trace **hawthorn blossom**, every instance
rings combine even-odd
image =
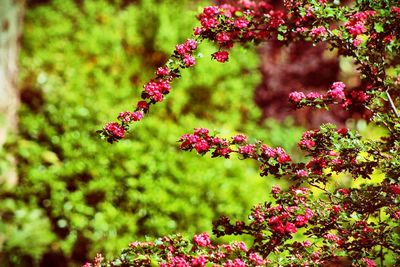
[[[372,260],[367,258],[363,258],[362,260],[366,265],[368,267],[375,267],[377,266],[375,262]]]
[[[313,28],[311,31],[311,35],[314,37],[325,36],[327,32],[326,31],[325,27],[323,26],[319,26],[321,27]]]
[[[210,245],[211,243],[210,237],[209,237],[208,233],[201,233],[203,234],[196,235],[193,237],[194,243],[201,247],[205,247]]]
[[[241,144],[247,142],[247,137],[243,134],[238,134],[232,137],[233,141],[232,143],[235,144]]]
[[[104,130],[108,131],[112,136],[119,138],[123,138],[125,135],[125,130],[122,126],[115,122],[113,122],[105,125]]]
[[[183,61],[183,62],[186,67],[190,67],[194,65],[195,65],[196,62],[194,57],[192,55],[188,54],[184,54]]]
[[[219,62],[223,63],[227,61],[228,61],[229,57],[229,53],[226,51],[219,51],[212,54],[212,58],[213,58]]]

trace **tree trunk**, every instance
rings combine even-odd
[[[16,114],[19,101],[18,92],[16,82],[18,67],[19,39],[22,27],[25,3],[25,0],[0,0],[0,150],[6,139],[7,133],[16,131],[17,125],[17,114]],[[0,174],[3,178],[0,177],[0,181],[6,179],[7,184],[15,184],[17,180],[16,172],[11,169],[6,173]],[[12,156],[9,156],[9,160],[13,162]]]

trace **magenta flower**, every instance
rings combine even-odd
[[[203,234],[195,235],[193,239],[195,243],[196,244],[201,247],[205,247],[210,245],[211,243],[210,237],[209,237],[208,233],[201,233]]]
[[[226,51],[221,51],[217,52],[216,51],[213,55],[212,53],[212,57],[219,62],[223,63],[227,61],[228,61],[229,57],[229,53]]]

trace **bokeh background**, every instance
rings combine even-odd
[[[204,6],[215,3],[211,1],[175,0],[49,0],[26,2],[20,50],[18,80],[19,106],[17,132],[10,135],[1,152],[0,173],[3,177],[0,189],[0,266],[79,266],[99,252],[110,258],[133,241],[176,233],[187,235],[211,230],[213,220],[222,215],[244,219],[253,204],[266,201],[272,184],[286,182],[259,177],[257,164],[239,160],[212,159],[180,151],[176,142],[182,134],[190,132],[195,127],[206,127],[227,137],[239,133],[246,133],[252,141],[261,140],[272,146],[280,146],[300,157],[295,146],[303,129],[313,127],[321,122],[345,123],[342,110],[334,116],[306,112],[294,117],[286,102],[286,95],[293,89],[325,89],[338,78],[343,78],[353,86],[359,86],[351,63],[320,46],[300,44],[290,47],[283,47],[278,43],[272,43],[257,49],[234,48],[228,64],[221,64],[211,60],[210,54],[217,49],[211,44],[201,45],[195,68],[183,72],[183,78],[174,82],[171,94],[166,101],[152,109],[151,114],[134,127],[126,140],[111,145],[100,140],[95,132],[107,121],[114,120],[119,111],[131,110],[138,99],[144,83],[152,77],[156,68],[164,64],[176,45],[191,36],[192,28],[197,25],[196,16]],[[9,183],[6,175],[12,168],[18,179]]]

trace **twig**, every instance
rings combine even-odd
[[[388,91],[388,88],[385,92],[387,96],[391,106],[396,116],[397,117],[399,118],[400,116],[397,110],[391,97]]]

